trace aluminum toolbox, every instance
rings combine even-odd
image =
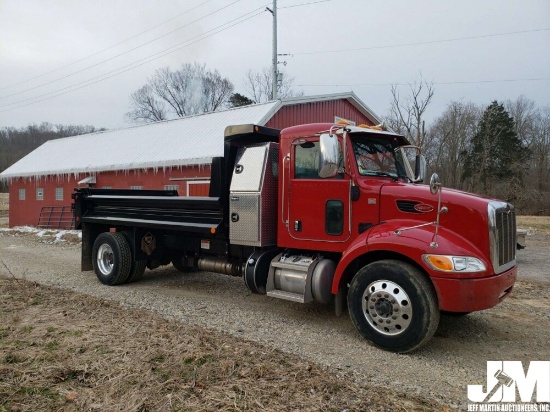
[[[238,150],[230,188],[230,240],[232,244],[263,247],[275,245],[277,239],[276,232],[278,182],[277,175],[278,145],[274,143],[267,143],[259,145],[244,147]]]

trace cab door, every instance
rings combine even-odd
[[[291,167],[289,183],[288,209],[288,232],[291,238],[297,241],[295,247],[304,247],[304,241],[308,242],[307,248],[319,250],[332,250],[337,251],[344,250],[342,244],[349,240],[351,234],[350,189],[350,178],[342,173],[335,177],[322,179],[318,176],[319,144],[318,140],[311,140],[298,144],[294,144],[291,153]]]

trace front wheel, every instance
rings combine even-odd
[[[380,348],[400,353],[410,352],[424,345],[434,334],[439,323],[440,315],[436,296],[433,286],[418,269],[407,263],[395,260],[384,260],[369,264],[359,270],[351,282],[348,294],[348,305],[351,318],[359,333]]]

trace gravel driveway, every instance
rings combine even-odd
[[[518,254],[520,279],[512,296],[494,309],[459,318],[443,316],[436,334],[429,344],[413,354],[401,355],[382,351],[370,345],[358,336],[348,316],[336,317],[330,307],[313,303],[305,305],[250,294],[242,279],[202,272],[182,275],[170,266],[147,272],[139,283],[108,288],[98,282],[93,272],[80,272],[80,246],[49,242],[32,236],[15,236],[9,232],[0,232],[0,275],[25,278],[40,283],[73,290],[155,312],[178,321],[221,331],[295,354],[361,381],[419,395],[442,402],[452,408],[466,408],[468,384],[486,384],[486,360],[549,360],[548,333],[550,329],[550,270],[545,262],[550,244],[548,237],[528,238],[528,248]]]

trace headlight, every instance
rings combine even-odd
[[[446,272],[482,272],[486,270],[486,267],[482,261],[474,257],[464,256],[434,255],[430,254],[426,254],[422,256],[427,264],[435,270]]]

